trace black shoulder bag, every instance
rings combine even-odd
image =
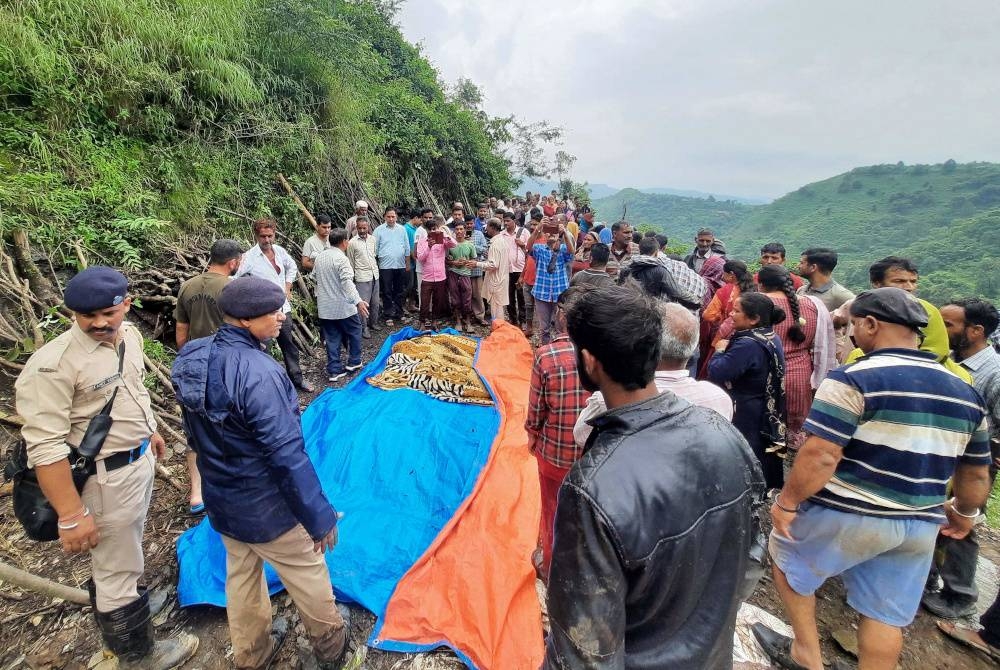
[[[12,505],[15,516],[30,539],[37,541],[53,541],[58,539],[58,515],[45,496],[38,481],[35,469],[28,467],[26,442],[21,438],[10,455],[4,470],[5,479],[13,481]],[[71,450],[68,457],[73,481],[78,493],[82,492],[87,480],[96,470],[94,458],[98,455],[109,432],[113,421],[110,415],[120,385],[114,389],[111,397],[98,414],[92,418],[78,447]],[[122,377],[125,346],[124,341],[118,347],[119,363],[118,374]]]

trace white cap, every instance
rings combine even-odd
[[[367,202],[363,200],[360,200],[355,203],[355,208],[369,208],[369,206]]]

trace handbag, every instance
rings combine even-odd
[[[22,437],[12,451],[4,469],[5,479],[13,482],[12,493],[12,506],[15,517],[22,526],[30,539],[43,542],[57,540],[59,536],[58,515],[46,497],[38,481],[35,469],[28,467],[27,448],[26,443]],[[96,470],[94,458],[98,455],[109,432],[113,421],[110,415],[119,387],[115,387],[111,397],[98,414],[92,418],[78,448],[71,448],[68,458],[73,482],[77,492],[81,493],[88,479]],[[119,377],[123,371],[124,351],[124,341],[119,346]]]

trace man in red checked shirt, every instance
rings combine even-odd
[[[537,348],[532,371],[527,418],[525,424],[529,437],[529,449],[537,457],[541,492],[541,515],[539,533],[541,556],[539,570],[543,579],[547,581],[552,552],[554,522],[559,488],[573,463],[582,455],[582,449],[575,445],[573,430],[577,418],[586,405],[591,394],[583,389],[578,373],[575,349],[566,333],[565,310],[568,303],[579,290],[572,289],[562,292],[556,302],[557,336],[549,343]]]

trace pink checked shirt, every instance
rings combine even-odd
[[[448,249],[457,246],[455,240],[446,235],[442,244],[429,245],[427,236],[421,237],[417,242],[417,257],[422,265],[422,281],[427,282],[437,282],[446,280],[446,266],[445,262]]]

